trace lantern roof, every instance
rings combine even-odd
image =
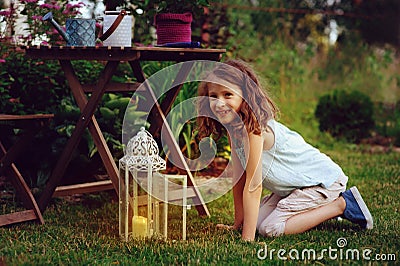
[[[151,169],[153,171],[157,171],[166,169],[166,161],[159,156],[159,150],[156,142],[153,138],[151,134],[142,126],[137,134],[137,135],[130,139],[127,145],[125,152],[125,156],[119,160],[122,167],[128,167],[129,170],[147,171]]]

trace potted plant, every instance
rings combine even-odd
[[[198,16],[204,13],[204,8],[209,6],[209,0],[146,0],[144,1],[139,1],[138,8],[147,11],[149,16],[153,17],[157,36],[157,45],[163,45],[173,43],[191,43],[191,27],[193,16]]]

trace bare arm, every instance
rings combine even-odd
[[[249,137],[248,162],[247,162],[245,183],[242,191],[243,195],[243,216],[244,214],[243,225],[242,238],[245,240],[254,240],[258,215],[259,210],[260,200],[262,189],[261,183],[262,177],[262,166],[261,157],[263,146],[263,140],[262,136],[251,134],[250,133]],[[257,182],[258,186],[254,189],[250,191],[250,183],[254,178],[253,182]]]
[[[238,230],[242,228],[244,216],[243,207],[243,192],[245,184],[246,179],[246,175],[239,159],[234,149],[232,149],[231,157],[232,163],[233,184],[234,184],[232,191],[234,200],[234,225],[217,224],[217,227],[223,229],[233,229]]]
[[[233,179],[235,183],[233,187],[234,206],[235,212],[235,217],[234,222],[233,229],[239,229],[242,227],[243,223],[244,216],[243,207],[243,192],[245,185],[245,180],[246,182],[245,176],[246,176],[239,160],[236,153],[232,152],[233,175],[234,175]]]
[[[263,138],[254,134],[250,134],[249,139],[249,150],[247,166],[245,173],[237,155],[233,149],[232,154],[232,160],[234,184],[233,190],[235,214],[234,226],[230,226],[219,224],[218,227],[223,228],[240,229],[243,225],[242,238],[245,240],[254,240],[255,234],[262,188],[261,184],[262,176],[262,172],[261,155],[263,147]],[[255,189],[251,190],[250,185],[252,178],[260,181]]]

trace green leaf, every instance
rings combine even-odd
[[[110,109],[106,107],[100,107],[100,109],[99,109],[101,114],[104,118],[104,119],[108,120],[115,119],[116,115],[113,110]]]

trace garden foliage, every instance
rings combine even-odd
[[[348,92],[344,90],[336,90],[331,93],[320,97],[315,113],[317,119],[319,123],[319,129],[322,131],[327,131],[334,137],[343,138],[349,141],[358,143],[362,139],[369,136],[372,128],[374,127],[373,112],[374,107],[370,97],[358,91]]]

